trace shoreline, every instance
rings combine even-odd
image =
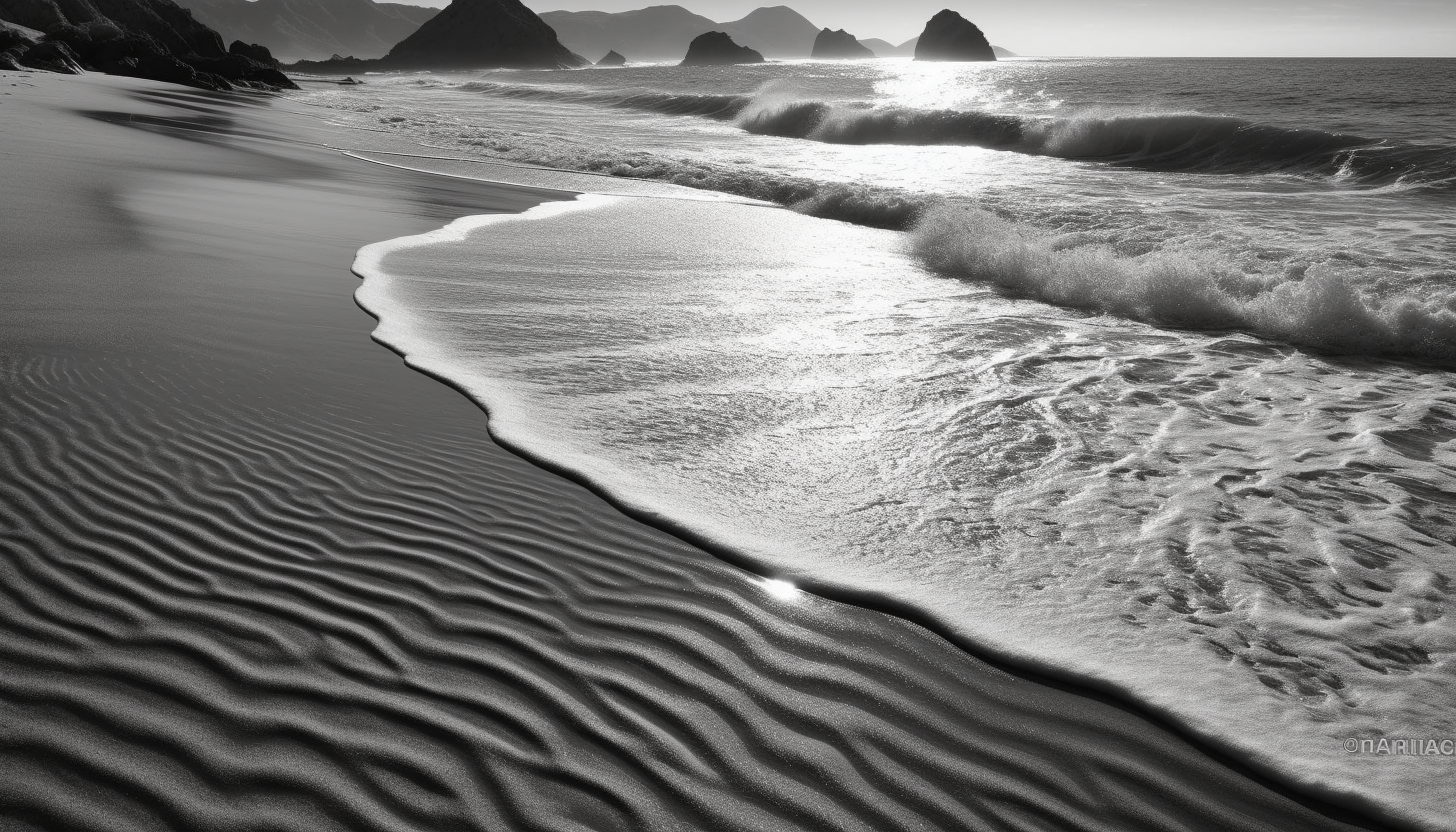
[[[29,413],[0,442],[12,471],[2,487],[26,510],[3,518],[11,552],[4,563],[10,577],[79,569],[92,582],[90,593],[125,587],[123,572],[154,581],[154,589],[130,591],[130,598],[147,597],[154,612],[121,616],[128,621],[172,619],[183,625],[198,609],[178,611],[159,587],[197,598],[198,605],[228,594],[218,588],[229,582],[256,582],[247,592],[237,590],[232,601],[266,599],[275,592],[363,617],[349,624],[330,623],[341,644],[353,647],[302,647],[307,637],[249,622],[266,633],[250,640],[276,646],[273,662],[302,678],[343,662],[345,677],[366,688],[387,678],[418,686],[421,678],[446,679],[453,671],[420,669],[444,648],[411,635],[452,622],[454,634],[492,632],[497,649],[518,656],[557,656],[562,644],[586,643],[620,665],[586,694],[554,700],[548,710],[567,730],[525,715],[529,707],[508,685],[498,693],[509,706],[498,716],[523,737],[555,737],[541,746],[556,756],[573,741],[567,737],[585,729],[599,747],[630,748],[628,768],[640,777],[601,776],[600,783],[578,770],[571,797],[561,800],[574,816],[648,819],[642,829],[703,810],[682,799],[692,778],[719,785],[720,802],[697,823],[748,811],[741,802],[744,793],[786,796],[760,780],[765,772],[731,761],[740,735],[773,746],[766,726],[803,718],[802,689],[838,685],[826,701],[845,702],[845,697],[861,696],[861,715],[847,714],[804,734],[831,746],[821,753],[800,749],[802,764],[843,781],[826,788],[830,798],[806,784],[791,798],[804,800],[785,825],[811,827],[837,818],[849,829],[876,810],[873,805],[857,805],[853,786],[878,757],[863,756],[862,748],[885,746],[931,768],[931,774],[885,784],[883,796],[909,785],[963,789],[967,778],[1006,804],[1058,805],[1065,828],[1100,828],[1105,823],[1128,829],[1168,813],[1226,819],[1230,803],[1209,806],[1210,796],[1226,789],[1252,828],[1347,828],[1159,731],[1125,706],[1115,707],[1044,686],[1025,686],[913,625],[818,599],[804,599],[802,610],[765,596],[755,580],[644,525],[617,517],[614,509],[582,490],[494,448],[486,437],[485,421],[464,397],[407,368],[367,339],[368,320],[338,290],[351,285],[346,262],[336,256],[365,242],[421,232],[467,214],[516,212],[565,192],[447,180],[343,160],[331,151],[303,146],[288,135],[304,127],[266,103],[230,104],[227,96],[206,96],[166,85],[87,76],[84,79],[36,78],[46,87],[7,131],[7,151],[54,156],[42,168],[27,171],[30,194],[38,195],[55,229],[6,244],[32,283],[20,288],[18,303],[6,310],[6,372],[16,401],[5,405],[6,414]],[[545,617],[528,615],[521,621],[542,629],[537,637],[502,635],[510,629],[473,619],[477,598],[466,612],[459,607],[458,588],[426,579],[435,568],[469,584],[490,564],[469,555],[483,530],[493,557],[525,547],[557,556],[569,550],[576,571],[568,580],[549,557],[525,558],[471,590],[489,594],[512,570],[537,569],[536,577],[512,591],[565,600]],[[526,824],[521,814],[541,800],[503,800],[504,808],[465,794],[471,779],[461,770],[440,773],[424,750],[429,740],[416,738],[398,744],[403,753],[374,749],[412,773],[374,781],[397,797],[389,813],[453,816],[438,795],[473,808],[462,823],[503,819],[498,829]],[[652,653],[631,653],[603,634],[633,630],[637,597],[653,598],[659,579],[675,587],[663,605],[650,607],[647,622],[684,608],[711,610],[690,623],[672,619],[682,636],[656,648],[687,657],[656,666],[697,694],[698,700],[632,674]],[[77,395],[107,391],[94,404],[100,420],[59,423],[74,446],[60,456],[87,459],[71,477],[107,479],[118,495],[93,496],[95,505],[65,503],[69,499],[25,448],[60,448],[37,414],[82,401]],[[189,487],[215,494],[212,506],[180,520],[166,512],[152,517],[160,527],[181,529],[176,538],[154,537],[153,523],[132,521],[109,543],[92,541],[89,546],[69,547],[88,533],[84,520],[106,525],[121,504],[141,513],[126,494],[145,494],[157,475],[182,471],[177,491],[169,496],[183,503],[190,499]],[[52,675],[88,665],[33,651],[23,660],[0,653],[0,665],[25,670],[24,688],[0,684],[0,703],[68,701],[125,722],[121,712],[96,703],[107,698],[97,693],[85,707],[28,666],[45,666]],[[1157,809],[1129,804],[1130,817],[1120,824],[1096,817],[1096,799],[1084,809],[1067,808],[1087,795],[1066,790],[1060,765],[1094,781],[1087,792],[1109,788],[1111,772],[1143,782],[1159,794]],[[367,500],[313,477],[287,458],[290,454],[333,462],[336,477],[366,479],[367,465],[348,456],[365,448],[406,448],[422,454],[423,464],[412,472],[409,452],[386,467],[413,484],[377,476]],[[904,695],[845,679],[857,659],[837,644],[827,644],[819,633],[853,633],[864,644],[875,644],[879,655],[897,651],[878,671],[890,668],[917,680],[918,688]],[[244,578],[229,565],[188,562],[188,548],[205,547],[235,527],[239,516],[249,517],[250,538],[235,538],[229,550],[284,571],[296,582],[323,581],[305,591],[260,574]],[[1019,717],[1035,716],[1075,738],[1066,749],[1048,751],[1042,743],[1061,739],[1035,735],[1034,730],[1010,743],[1043,749],[1052,766],[1025,761],[1027,751],[988,736],[986,723],[1018,711],[1009,702],[1035,702]],[[805,679],[789,671],[798,684],[775,684],[744,699],[741,689],[785,673],[784,653],[773,645],[785,639],[796,643],[817,665],[841,668],[837,673]],[[444,743],[454,748],[489,748],[497,783],[529,791],[521,772],[535,771],[541,780],[542,762],[516,748]],[[586,678],[603,670],[578,658],[546,661],[542,672],[491,665],[539,694],[547,678]],[[0,790],[0,803],[27,807],[30,814],[57,811],[55,784],[26,762],[23,780],[30,795]],[[479,732],[470,726],[471,707],[486,713],[501,706],[480,699],[462,699],[459,684],[449,686],[456,705],[439,711],[434,730],[459,739]],[[105,432],[131,430],[126,416],[144,413],[161,425],[173,416],[195,434],[169,438],[159,433],[156,446],[129,434],[113,441],[100,441]],[[69,564],[76,551],[125,558],[126,541],[143,540],[139,562],[102,581],[101,572]],[[451,486],[488,465],[501,479],[486,488],[487,498],[467,511]],[[27,738],[15,759],[34,759],[54,729],[38,708],[16,729]],[[232,641],[245,627],[240,620],[202,640],[214,656],[252,657],[260,649]],[[889,732],[877,703],[889,701],[896,726],[938,731],[935,743],[907,745]],[[66,109],[143,115],[129,122],[164,136],[116,124],[79,120],[53,103],[69,96]],[[396,616],[341,601],[328,594],[370,586],[363,597],[386,606],[412,595]],[[990,703],[1001,710],[968,731],[960,723],[930,728],[940,718]],[[988,781],[990,769],[968,776],[963,766],[977,754],[1001,755],[995,762],[1023,777]],[[151,377],[170,379],[153,402],[129,405],[129,386]],[[309,484],[293,489],[287,499],[270,494],[267,476],[254,481],[251,466]],[[593,602],[573,596],[614,580],[626,587],[626,601]],[[958,817],[941,799],[920,796],[915,810],[926,819]],[[100,661],[115,677],[133,680],[123,687],[136,688],[138,667],[161,667],[154,656],[125,667]],[[296,240],[287,233],[293,223],[271,214],[293,201],[291,210],[310,214]],[[373,434],[350,447],[333,447],[331,431],[343,435],[368,422]],[[40,383],[31,368],[39,356],[72,362]],[[410,489],[430,497],[415,508],[385,519],[392,500],[410,500]],[[145,654],[150,623],[116,639]],[[194,118],[192,142],[177,142],[178,132],[167,125],[180,115]],[[314,563],[330,562],[332,545],[358,557],[337,559],[342,573],[328,576]],[[368,504],[375,517],[344,524],[333,513]],[[315,745],[327,747],[348,733],[340,726],[310,734]],[[727,731],[699,730],[697,724],[722,724],[712,714],[733,713],[738,727]],[[186,745],[172,726],[130,727]],[[184,787],[137,786],[188,803]],[[760,822],[779,817],[761,799],[748,801]],[[379,562],[369,546],[382,546],[410,565]],[[403,711],[378,725],[380,737],[399,732]],[[656,690],[658,695],[624,706],[636,684]],[[1017,812],[1002,815],[983,805],[969,815],[999,817],[1010,828]],[[184,564],[187,580],[162,580],[168,564]],[[731,681],[714,680],[705,668],[736,667]],[[489,611],[505,618],[519,613],[498,597]],[[679,803],[642,793],[643,782],[678,797]],[[451,655],[489,663],[485,657],[454,644]],[[323,424],[302,438],[292,437],[293,424]],[[29,623],[0,619],[5,630],[36,631]],[[475,519],[442,530],[439,515]],[[356,690],[354,702],[384,702],[376,693]],[[215,704],[232,694],[197,696],[194,705]],[[239,724],[236,711],[200,721]],[[975,690],[988,697],[980,702],[950,702]],[[1073,764],[1052,754],[1087,753],[1087,760]],[[259,610],[294,610],[296,604],[260,603]],[[198,435],[220,432],[207,446],[188,444]],[[323,789],[348,806],[350,789]],[[198,745],[205,767],[226,768]],[[229,403],[242,403],[255,422],[240,419]],[[58,578],[45,585],[64,596],[68,584]],[[62,142],[47,144],[46,132],[64,129]],[[411,547],[430,551],[413,562],[404,555]],[[633,545],[655,553],[655,558],[626,553]],[[361,578],[360,562],[373,562],[371,578]],[[368,819],[369,811],[350,809],[345,818]],[[403,589],[390,589],[380,576],[393,575]],[[673,716],[655,710],[668,704],[684,708]],[[94,720],[96,738],[108,734],[103,720]],[[444,542],[431,549],[418,541],[432,536]],[[207,806],[184,818],[212,817]],[[763,712],[752,711],[755,696],[767,703]],[[121,382],[94,381],[113,371]],[[175,693],[187,684],[158,682]],[[31,602],[25,615],[45,618]],[[187,642],[175,627],[171,645]],[[180,725],[187,719],[180,709],[170,717]],[[432,701],[441,701],[443,687],[432,690]],[[102,748],[95,738],[77,747]],[[587,626],[610,622],[600,634]],[[225,380],[221,384],[204,378],[207,372]],[[966,750],[946,757],[944,747]],[[659,736],[660,744],[634,745]],[[131,693],[111,693],[118,703]]]

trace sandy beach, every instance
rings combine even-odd
[[[1385,828],[1345,809],[1298,795],[1193,745],[1156,722],[1108,699],[991,666],[919,627],[888,615],[774,587],[665,533],[628,519],[599,497],[496,446],[478,407],[369,339],[375,322],[356,305],[350,263],[363,245],[438,228],[463,215],[518,212],[574,193],[437,176],[371,164],[328,149],[326,131],[273,96],[210,93],[119,77],[0,73],[0,192],[5,220],[0,261],[0,785],[0,828],[8,830],[965,830],[1337,830]]]

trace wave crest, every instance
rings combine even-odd
[[[475,81],[459,85],[460,90],[508,97],[630,109],[670,115],[732,121],[748,133],[839,144],[959,145],[1123,166],[1153,171],[1232,174],[1293,173],[1320,175],[1349,184],[1372,187],[1400,184],[1448,190],[1456,187],[1456,147],[1391,143],[1356,135],[1252,122],[1229,116],[1187,112],[1157,113],[1115,113],[1089,112],[1066,118],[1036,117],[948,109],[930,110],[852,102],[806,100],[772,83],[749,95],[718,95],[642,90],[607,91]]]
[[[1133,319],[1157,325],[1194,329],[1229,329],[1337,352],[1456,359],[1456,293],[1424,298],[1398,293],[1383,295],[1371,287],[1379,284],[1323,264],[1278,275],[1246,274],[1209,251],[1160,250],[1139,256],[1122,256],[1103,244],[1088,244],[1007,220],[984,210],[942,206],[928,210],[913,233],[913,252],[927,267],[943,274],[986,282],[1044,302]]]

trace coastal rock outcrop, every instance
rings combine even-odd
[[[189,11],[168,0],[0,0],[0,18],[43,33],[43,41],[8,46],[10,61],[27,67],[63,72],[76,72],[86,69],[164,81],[217,90],[229,90],[239,86],[260,89],[297,88],[277,68],[244,56],[229,54],[217,32],[196,21]]]
[[[0,20],[0,69],[16,71],[27,70],[36,70],[69,74],[81,74],[83,70],[75,53],[65,43],[47,41],[43,32]]]
[[[278,69],[280,64],[267,47],[259,44],[249,44],[239,40],[232,42],[228,48],[229,54],[247,58]]]
[[[597,61],[595,65],[599,67],[619,67],[624,66],[627,62],[625,57],[614,50],[607,53],[604,57]]]
[[[586,60],[568,50],[558,39],[554,30],[519,0],[454,0],[451,4],[390,50],[380,63],[391,69],[453,69],[498,68],[548,69],[579,67],[586,64]]]
[[[985,35],[979,28],[956,12],[947,9],[937,13],[927,24],[914,47],[914,59],[918,61],[996,61],[996,55]]]
[[[860,59],[876,57],[875,53],[843,29],[832,31],[826,27],[819,32],[812,47],[811,57],[818,59]]]
[[[727,33],[714,31],[697,36],[690,44],[688,52],[681,65],[686,66],[709,65],[733,65],[765,62],[763,56],[758,52],[747,47],[738,45]]]

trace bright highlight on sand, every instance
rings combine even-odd
[[[763,579],[762,584],[763,588],[770,594],[777,598],[784,600],[791,600],[795,598],[800,594],[800,590],[792,583],[786,581],[775,579]]]

